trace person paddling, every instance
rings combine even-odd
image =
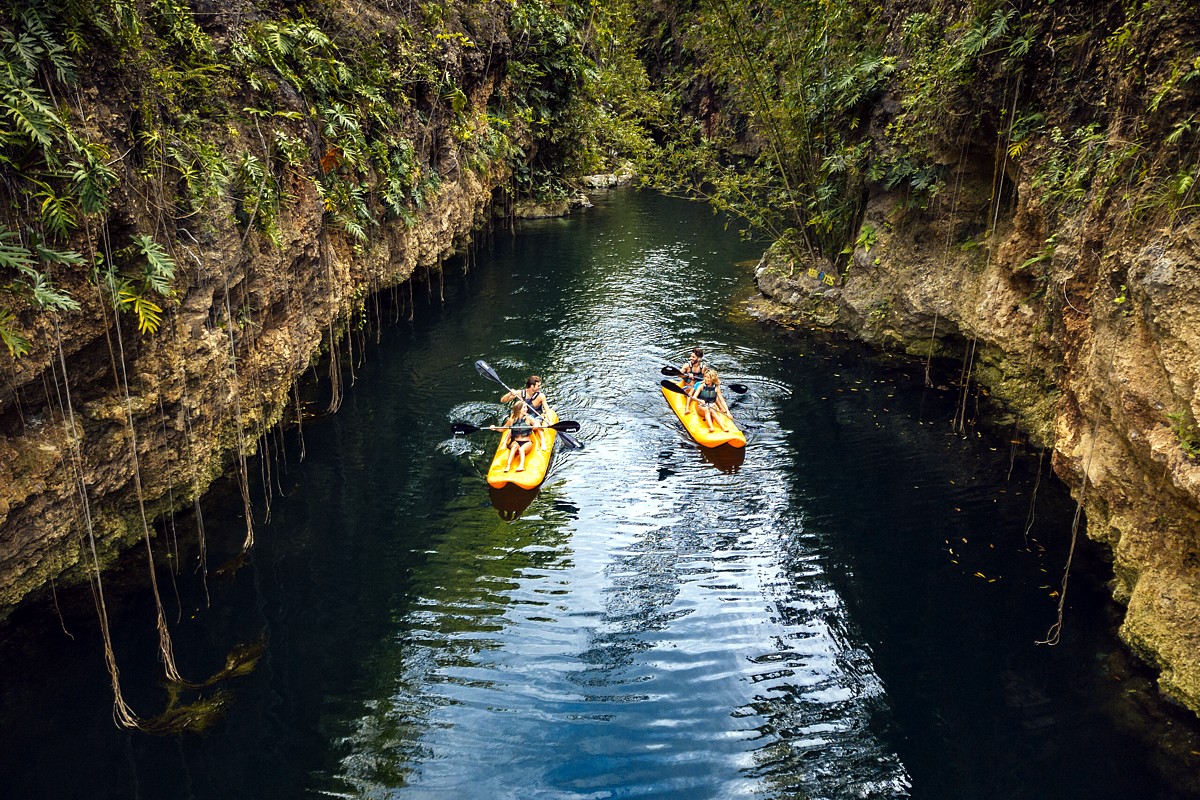
[[[699,347],[694,347],[689,357],[689,361],[680,368],[682,387],[690,392],[696,384],[702,381],[705,369],[707,368],[703,361],[704,351]]]
[[[518,472],[524,471],[525,467],[526,456],[533,450],[535,436],[541,441],[542,436],[541,431],[544,426],[538,425],[529,413],[528,406],[521,400],[517,400],[510,415],[501,426],[490,426],[490,430],[508,430],[508,457],[504,472],[511,471],[513,460],[519,455]]]
[[[531,375],[527,378],[524,389],[509,391],[501,397],[501,402],[509,402],[514,400],[524,402],[528,409],[532,411],[534,415],[543,421],[547,419],[551,409],[546,396],[542,388],[542,379],[536,375]],[[543,436],[540,440],[542,449],[549,447],[548,438]]]
[[[685,414],[691,409],[693,404],[697,405],[698,413],[701,412],[707,424],[709,433],[714,431],[714,419],[722,431],[728,431],[724,418],[729,416],[729,410],[720,388],[720,380],[715,370],[709,368],[704,370],[702,383],[698,384],[689,395],[689,399],[685,405]],[[714,418],[713,413],[714,409],[719,414]]]

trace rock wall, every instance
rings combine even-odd
[[[862,229],[873,231],[871,247],[858,246],[846,271],[829,287],[808,273],[821,267],[769,253],[758,267],[759,311],[769,317],[843,329],[869,342],[923,356],[931,352],[963,358],[971,364],[970,378],[1017,410],[1028,436],[1052,448],[1053,467],[1085,509],[1087,534],[1112,549],[1113,596],[1128,608],[1119,635],[1137,654],[1160,670],[1159,686],[1166,696],[1200,714],[1200,464],[1188,452],[1200,412],[1200,319],[1194,314],[1200,291],[1200,231],[1194,223],[1151,230],[1123,230],[1117,209],[1105,204],[1090,205],[1047,231],[1028,174],[1013,166],[1014,196],[998,208],[990,202],[995,176],[990,157],[951,163],[944,192],[924,209],[912,210],[898,193],[871,192]],[[1057,237],[1052,253],[1045,246],[1049,234]]]
[[[23,364],[29,374],[11,397],[0,454],[0,606],[10,606],[52,578],[78,579],[91,563],[85,527],[89,518],[100,546],[102,563],[143,534],[142,496],[149,524],[165,511],[191,501],[229,468],[238,451],[252,452],[259,437],[282,417],[295,381],[342,335],[347,321],[369,293],[410,279],[421,270],[439,270],[441,259],[462,249],[472,232],[488,219],[494,180],[465,173],[459,181],[445,184],[412,228],[397,224],[380,231],[361,254],[348,242],[322,233],[323,206],[313,192],[299,199],[282,225],[283,246],[252,246],[243,251],[238,230],[183,248],[191,260],[177,307],[158,334],[143,338],[126,323],[119,332],[99,325],[62,330],[62,362],[56,345],[42,364]],[[248,303],[254,314],[238,318]]]
[[[51,314],[27,306],[18,316],[33,347],[22,359],[0,356],[0,616],[51,582],[80,581],[152,532],[156,520],[202,495],[215,478],[230,471],[287,412],[297,380],[323,357],[335,356],[352,320],[360,319],[370,294],[439,271],[443,258],[461,252],[493,216],[493,194],[510,183],[511,169],[507,154],[478,144],[498,140],[488,128],[487,110],[505,91],[508,7],[467,8],[462,22],[453,8],[444,9],[427,35],[434,72],[454,84],[465,104],[448,111],[415,80],[408,130],[390,135],[410,141],[422,175],[436,170],[439,179],[407,217],[385,218],[361,240],[332,218],[330,201],[320,193],[320,176],[337,166],[343,153],[317,133],[302,98],[279,76],[263,81],[266,98],[227,86],[233,97],[208,99],[239,110],[243,105],[285,109],[262,121],[252,116],[212,121],[206,135],[227,152],[253,152],[265,129],[309,144],[302,164],[278,170],[283,186],[271,236],[248,222],[234,192],[225,193],[201,213],[181,214],[175,200],[161,195],[175,185],[148,174],[140,147],[136,81],[120,58],[82,76],[74,96],[80,130],[111,153],[118,182],[106,214],[87,218],[69,244],[90,259],[133,231],[151,232],[175,258],[176,273],[158,332],[141,334],[135,315],[115,313],[93,276],[60,272],[56,281],[82,305],[78,311]],[[349,3],[328,9],[350,41],[386,33],[402,41],[416,25],[390,6]],[[201,14],[218,49],[238,40],[241,26],[262,21],[261,11],[246,8],[243,15]],[[520,128],[510,127],[507,141],[521,141]]]

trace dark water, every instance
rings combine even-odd
[[[1053,622],[1074,509],[1061,487],[1039,472],[1037,455],[1009,445],[1009,431],[952,433],[958,393],[924,389],[924,365],[881,359],[844,344],[770,330],[746,319],[739,308],[752,287],[740,260],[758,255],[701,207],[649,195],[618,193],[574,218],[526,225],[446,282],[444,303],[418,290],[414,320],[385,329],[357,368],[340,413],[303,429],[304,461],[295,432],[273,442],[272,470],[255,463],[256,480],[276,487],[251,560],[231,578],[199,579],[191,518],[178,518],[184,568],[164,588],[181,672],[196,679],[215,672],[232,646],[266,636],[266,652],[253,674],[229,682],[226,715],[205,733],[160,738],[116,730],[94,617],[78,593],[61,596],[69,639],[52,609],[29,609],[3,628],[0,797],[175,798],[1127,798],[1197,798],[1196,723],[1160,707],[1116,643],[1099,556],[1083,543],[1077,552],[1061,644],[1038,645]],[[516,522],[503,520],[480,474],[496,440],[489,433],[451,441],[449,421],[493,422],[501,389],[471,368],[477,358],[486,358],[511,385],[538,371],[562,417],[582,423],[583,451],[561,451],[539,496],[494,499],[501,510],[530,503]],[[743,464],[714,460],[685,439],[658,391],[659,369],[698,342],[725,377],[752,387],[733,407],[751,435]],[[114,634],[126,700],[147,718],[165,707],[143,560],[133,556],[110,582]],[[211,565],[235,554],[243,534],[236,494],[215,494],[204,507]],[[958,365],[939,365],[945,383]]]

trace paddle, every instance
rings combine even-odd
[[[749,387],[743,384],[737,383],[726,383],[722,382],[722,386],[729,389],[735,393],[739,394],[743,394],[749,391]],[[683,373],[677,368],[670,366],[663,366],[660,373],[667,376],[682,377]]]
[[[497,383],[507,390],[511,394],[517,394],[511,388],[506,385],[492,367],[482,360],[477,360],[474,365],[477,371],[482,376]],[[572,448],[579,449],[583,449],[583,443],[565,431],[559,433],[559,438],[567,445]],[[529,410],[538,420],[542,419],[542,415],[530,405]]]
[[[471,434],[483,430],[493,430],[498,431],[511,429],[512,426],[478,426],[459,421],[452,423],[451,430],[454,435],[462,435]],[[531,426],[535,429],[549,428],[561,433],[578,431],[580,427],[579,423],[574,421],[561,421],[552,425],[546,426]]]

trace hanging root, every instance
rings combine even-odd
[[[1072,562],[1076,546],[1085,497],[1088,486],[1088,478],[1098,436],[1101,417],[1101,410],[1098,403],[1095,413],[1088,452],[1083,464],[1083,476],[1071,530],[1071,541],[1060,589],[1056,621],[1049,630],[1045,639],[1037,642],[1039,644],[1055,645],[1059,643],[1063,623],[1068,581]],[[1107,368],[1107,374],[1111,375],[1116,348],[1115,341],[1110,348],[1110,356]]]

